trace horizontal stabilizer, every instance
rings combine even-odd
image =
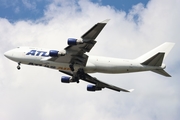
[[[143,65],[156,66],[161,66],[162,64],[165,53],[157,53],[157,54],[143,62],[144,63],[140,63]]]
[[[152,72],[154,72],[167,77],[171,77],[172,76],[168,74],[165,70],[161,69],[157,70],[152,70]]]

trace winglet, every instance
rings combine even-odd
[[[127,91],[132,92],[135,91],[133,90],[135,89],[131,89]]]
[[[109,23],[107,22],[111,19],[107,19],[99,23],[106,23],[104,24]]]

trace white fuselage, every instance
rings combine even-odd
[[[101,73],[124,73],[135,72],[152,70],[156,69],[164,69],[165,67],[164,63],[162,66],[148,66],[142,65],[136,60],[121,59],[105,57],[93,56],[89,56],[87,63],[85,67],[76,65],[74,65],[75,70],[77,70],[81,67],[82,68],[83,67],[85,72],[90,73],[100,72]],[[37,66],[41,66],[58,70],[65,71],[71,71],[71,69],[69,67],[69,63],[63,63],[48,61],[49,56],[48,55],[50,50],[46,49],[37,48],[29,47],[18,47],[18,48],[8,51],[5,53],[4,54],[5,56],[14,61],[20,63],[24,64]]]

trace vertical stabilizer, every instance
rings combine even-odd
[[[153,59],[151,58],[156,57],[157,58],[158,57],[162,58],[162,53],[164,53],[163,58],[165,58],[173,47],[174,45],[174,43],[166,42],[165,43],[152,50],[141,56],[136,59],[138,61],[141,63],[143,63],[149,60],[149,59]]]

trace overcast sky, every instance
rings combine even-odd
[[[0,0],[1,3],[0,8],[0,62],[0,119],[5,120],[57,120],[62,119],[75,120],[90,120],[94,119],[107,120],[117,120],[121,119],[126,120],[130,119],[135,120],[143,119],[150,120],[180,120],[180,82],[179,78],[180,68],[179,64],[180,58],[179,54],[180,50],[179,46],[180,42],[180,13],[179,0],[136,0],[133,2],[129,0],[121,0],[118,2],[112,2],[105,0],[95,0],[91,1],[85,0],[51,0],[53,1],[45,0],[32,1],[26,0]],[[74,83],[70,84],[64,84],[60,82],[60,78],[64,75],[58,71],[40,67],[22,65],[20,71],[16,70],[17,63],[11,61],[4,57],[3,53],[18,46],[33,46],[61,50],[67,46],[67,39],[70,37],[78,38],[96,23],[106,19],[111,19],[97,38],[97,43],[88,55],[95,55],[119,58],[123,58],[134,59],[165,42],[172,42],[176,43],[173,49],[164,61],[166,65],[166,71],[173,76],[169,78],[151,72],[147,72],[126,74],[103,74],[97,73],[92,75],[105,82],[127,89],[133,88],[136,90],[131,93],[116,92],[108,89],[96,92],[86,92],[87,83],[82,81],[78,84]]]

